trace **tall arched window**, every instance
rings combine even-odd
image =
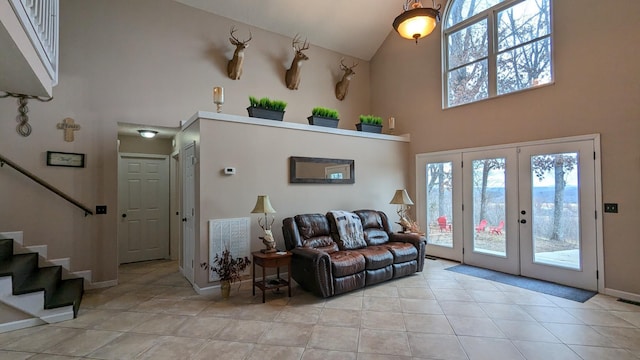
[[[551,0],[451,0],[445,11],[443,25],[443,80],[444,108],[451,107],[547,84],[553,81]]]

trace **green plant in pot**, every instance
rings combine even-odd
[[[221,255],[217,253],[212,264],[202,263],[200,264],[202,268],[208,269],[217,274],[220,281],[221,293],[223,298],[228,299],[230,292],[231,284],[241,279],[241,275],[251,263],[250,259],[247,257],[241,257],[233,258],[229,250],[225,248]]]
[[[320,107],[316,107],[312,109],[312,116],[307,118],[310,125],[315,125],[327,127],[337,128],[339,120],[339,114],[337,110],[328,108]]]
[[[381,133],[382,129],[382,118],[377,116],[371,115],[360,115],[359,120],[360,118],[360,123],[356,124],[357,131],[369,132],[374,133]]]
[[[267,119],[282,121],[287,103],[283,101],[279,100],[272,100],[267,97],[265,97],[258,99],[253,96],[249,96],[250,105],[247,109],[248,113],[250,117],[257,117]]]

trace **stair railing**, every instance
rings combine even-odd
[[[20,166],[7,158],[0,154],[0,167],[2,167],[6,164],[23,174],[32,180],[56,194],[64,199],[70,203],[81,209],[85,212],[85,216],[89,215],[93,215],[92,210],[87,207],[55,187],[44,180],[25,169]]]

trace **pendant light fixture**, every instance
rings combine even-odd
[[[440,19],[440,11],[441,5],[435,6],[435,1],[433,4],[434,8],[424,8],[419,0],[407,0],[403,6],[404,12],[395,18],[393,25],[394,29],[404,38],[409,39],[415,39],[417,45],[418,40],[430,34],[435,28]]]

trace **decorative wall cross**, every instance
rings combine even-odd
[[[57,129],[60,129],[64,131],[64,141],[69,142],[73,142],[74,140],[74,131],[76,131],[80,130],[80,125],[74,123],[74,119],[70,118],[65,118],[62,123],[59,123],[56,125]]]

